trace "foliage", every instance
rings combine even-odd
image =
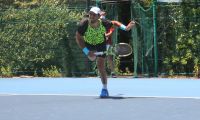
[[[200,78],[200,63],[199,59],[196,58],[194,61],[194,72],[196,77]]]
[[[145,7],[148,7],[152,5],[153,0],[138,0],[139,3]]]
[[[1,67],[0,70],[0,76],[5,77],[12,77],[13,75],[11,69],[11,67]]]
[[[33,71],[27,74],[40,75],[42,70],[47,76],[50,74],[60,74],[60,70],[65,72],[66,76],[70,76],[71,71],[84,71],[85,61],[81,63],[80,60],[86,60],[80,54],[81,50],[73,46],[76,45],[74,35],[77,21],[80,20],[84,13],[81,8],[80,10],[74,9],[72,10],[65,6],[70,6],[67,0],[3,0],[0,4],[0,56],[1,76],[12,76],[12,71],[16,71],[16,73],[20,73],[20,71]],[[179,4],[158,4],[157,9],[158,25],[157,30],[159,61],[159,71],[173,75],[177,73],[189,73],[193,72],[197,76],[199,75],[200,63],[200,9],[199,4],[197,0],[183,0],[183,2]],[[153,0],[136,0],[139,2],[146,8],[150,7]],[[120,75],[122,72],[119,68],[120,60],[116,58],[116,70]],[[126,71],[129,75],[129,70]]]
[[[43,67],[42,72],[44,77],[61,77],[62,76],[61,71],[61,69],[60,69],[55,66],[50,66],[50,68],[49,68],[44,69]]]
[[[159,26],[158,33],[162,33],[161,34],[157,36],[160,36],[159,41],[160,51],[159,53],[163,60],[163,70],[161,71],[168,71],[169,74],[180,73],[190,73],[195,72],[195,75],[196,74],[200,59],[200,48],[199,50],[200,42],[200,24],[199,19],[200,11],[199,7],[196,6],[192,4],[185,3],[183,2],[181,6],[175,5],[172,4],[167,6],[162,6],[166,8],[165,9],[159,8],[160,15],[159,18]]]
[[[115,65],[114,71],[115,71],[117,75],[121,75],[122,71],[120,69],[120,58],[116,56],[115,57],[114,59],[115,63],[114,61]]]
[[[72,11],[65,7],[60,6],[60,7],[52,5],[52,6],[45,4],[41,6],[33,9],[16,9],[12,7],[1,13],[0,30],[0,43],[1,41],[0,48],[1,49],[0,56],[0,66],[11,66],[11,69],[17,71],[30,71],[41,70],[44,66],[54,65],[62,68],[63,61],[61,58],[66,55],[66,56],[70,57],[71,51],[69,51],[71,46],[72,42],[69,35],[74,35],[74,29],[76,25],[77,20],[79,20],[83,13],[77,10]],[[69,61],[68,60],[69,64],[73,61]],[[60,44],[65,43],[64,46]],[[33,75],[34,73],[28,73]]]

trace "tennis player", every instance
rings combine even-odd
[[[106,40],[106,47],[108,51],[109,48],[112,44],[112,33],[114,32],[115,28],[119,28],[124,31],[129,31],[135,24],[135,22],[134,21],[128,22],[130,23],[126,26],[120,22],[118,21],[111,21],[113,25],[106,34],[106,36],[108,36]],[[108,55],[107,57],[109,65],[111,72],[111,76],[112,78],[116,78],[117,77],[114,70],[113,57],[112,55]],[[106,18],[106,12],[103,11],[100,13],[101,17],[99,17],[103,20],[107,19]]]
[[[105,68],[105,59],[106,55],[99,55],[97,56],[93,53],[95,52],[99,52],[106,51],[106,37],[108,37],[105,33],[109,31],[109,30],[112,26],[113,25],[111,21],[107,20],[101,20],[100,17],[101,10],[97,7],[92,7],[89,12],[89,17],[87,18],[82,19],[79,24],[76,33],[76,41],[80,48],[81,48],[85,55],[89,56],[91,58],[97,57],[97,66],[99,73],[100,71],[100,76],[103,87],[102,88],[100,96],[102,98],[108,97],[109,95],[107,87],[107,74]]]

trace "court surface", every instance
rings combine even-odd
[[[106,99],[100,99],[99,96],[101,89],[101,85],[100,78],[0,78],[0,120],[200,120],[200,79],[178,79],[156,78],[134,78],[130,77],[128,78],[109,78],[108,86],[110,97]]]

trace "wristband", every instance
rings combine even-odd
[[[122,24],[121,26],[120,24],[120,29],[126,31],[126,26]]]
[[[89,51],[87,47],[85,47],[81,50],[86,54],[84,55],[88,55]]]

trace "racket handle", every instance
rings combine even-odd
[[[98,55],[103,55],[105,53],[103,52],[96,52],[93,54]]]

